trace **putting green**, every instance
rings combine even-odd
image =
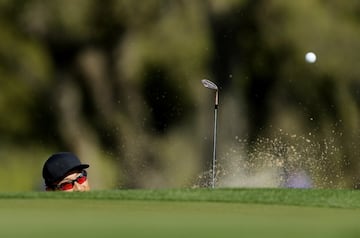
[[[183,201],[113,200],[78,199],[59,198],[53,199],[45,198],[23,199],[11,199],[0,199],[0,237],[49,237],[53,238],[60,237],[136,237],[208,237],[303,237],[343,237],[360,237],[360,209],[308,207],[281,205],[246,204],[240,203],[206,202]]]

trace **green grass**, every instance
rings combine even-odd
[[[360,237],[360,191],[348,190],[316,190],[282,189],[171,189],[169,190],[131,190],[95,191],[86,193],[38,192],[16,193],[0,193],[0,237],[91,237],[233,237]]]

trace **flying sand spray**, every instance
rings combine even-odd
[[[213,151],[212,170],[212,185],[211,183],[212,188],[215,188],[216,162],[216,145],[217,127],[217,119],[218,101],[218,89],[217,85],[209,80],[205,79],[201,80],[201,81],[204,86],[205,87],[216,91],[215,98],[214,118],[214,124],[213,143]]]

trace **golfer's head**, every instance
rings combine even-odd
[[[63,152],[54,154],[48,158],[43,167],[42,173],[45,183],[47,191],[53,191],[57,190],[64,191],[88,191],[90,190],[87,178],[87,172],[84,170],[90,166],[87,164],[82,164],[78,158],[74,154],[67,152]]]

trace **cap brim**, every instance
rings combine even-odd
[[[65,175],[55,181],[52,182],[56,182],[60,181],[70,174],[71,172],[80,171],[82,170],[91,167],[87,164],[83,164],[76,166],[68,170]]]

